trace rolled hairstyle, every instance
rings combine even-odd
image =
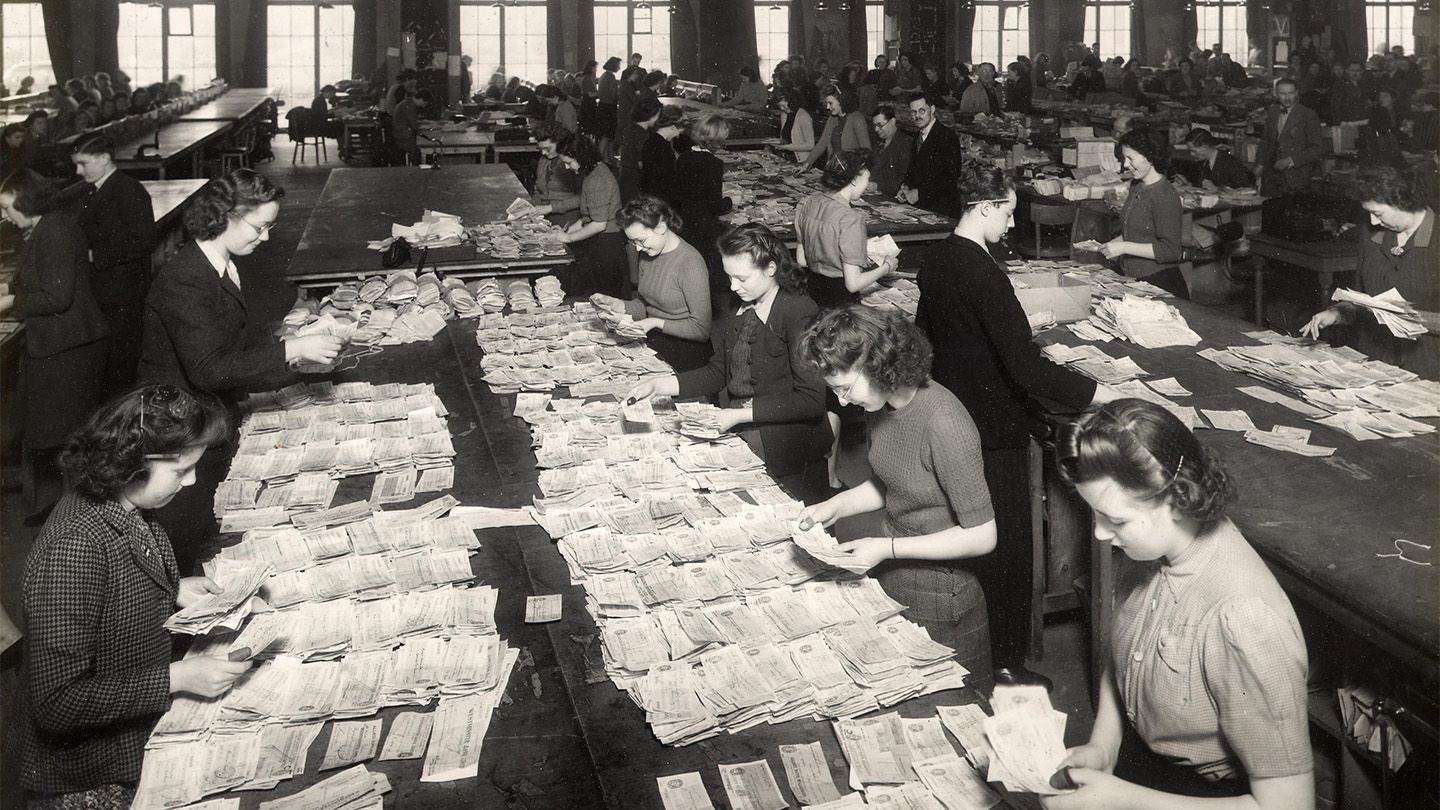
[[[680,231],[683,226],[683,219],[664,200],[653,195],[642,193],[632,199],[621,208],[617,215],[617,221],[622,229],[636,223],[653,230],[663,221],[671,231]]]
[[[1147,127],[1140,127],[1131,130],[1122,135],[1119,142],[1121,147],[1128,147],[1143,156],[1158,171],[1164,173],[1168,166],[1171,149],[1168,134],[1159,130]]]
[[[230,173],[207,183],[184,212],[183,219],[187,232],[198,241],[214,240],[225,232],[230,220],[242,217],[265,203],[277,201],[285,195],[284,189],[275,185],[264,176],[250,169],[236,169]]]
[[[1356,195],[1361,202],[1371,202],[1389,206],[1410,213],[1422,211],[1426,206],[1426,200],[1410,172],[1382,164],[1362,168],[1358,173],[1355,188]]]
[[[32,169],[22,168],[12,173],[0,183],[0,194],[14,194],[14,208],[27,217],[41,216],[56,208],[56,194],[53,182]]]
[[[818,368],[824,376],[843,374],[853,369],[864,374],[876,389],[887,394],[903,388],[922,385],[929,378],[933,357],[931,344],[921,331],[898,310],[873,308],[860,304],[849,305],[825,311],[807,330],[800,343],[799,355]]]
[[[872,155],[870,150],[862,148],[831,155],[827,162],[820,182],[825,188],[837,191],[848,186],[864,171],[869,170],[872,166]]]
[[[1120,399],[1092,409],[1064,429],[1057,450],[1057,467],[1061,478],[1072,486],[1108,477],[1133,497],[1154,503],[1166,498],[1174,509],[1183,515],[1206,523],[1218,519],[1233,496],[1233,487],[1221,464],[1172,413],[1160,406],[1141,399]]]
[[[719,237],[716,243],[722,257],[746,256],[756,267],[764,268],[773,263],[776,269],[775,278],[783,290],[795,293],[803,293],[805,289],[805,279],[793,256],[782,240],[763,224],[751,222],[736,227]]]
[[[105,404],[71,438],[60,458],[60,464],[79,493],[95,500],[113,500],[131,485],[144,483],[148,477],[147,460],[175,458],[190,448],[215,446],[229,434],[229,422],[224,409],[174,386],[152,385],[137,389]]]

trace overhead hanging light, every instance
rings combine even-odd
[[[814,7],[814,11],[829,11],[829,3],[825,0],[815,0]]]
[[[634,7],[637,9],[645,10],[651,8],[651,4],[645,0],[639,0]]]

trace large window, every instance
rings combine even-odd
[[[885,34],[885,17],[883,0],[867,0],[865,9],[867,37],[867,54],[866,69],[873,65],[875,57],[887,53]]]
[[[1088,0],[1085,10],[1085,44],[1094,46],[1097,42],[1100,49],[1098,55],[1103,59],[1108,59],[1118,56],[1131,57],[1131,12],[1129,0]]]
[[[1413,27],[1416,14],[1416,3],[1406,0],[1367,0],[1366,4],[1368,45],[1371,53],[1386,51],[1397,45],[1404,47],[1406,54],[1413,54],[1415,46]]]
[[[789,28],[790,6],[789,1],[777,2],[767,2],[759,0],[755,5],[756,42],[761,81],[768,84],[775,67],[779,62],[788,58],[789,52]]]
[[[1197,25],[1197,45],[1208,50],[1216,43],[1220,44],[1223,52],[1231,54],[1232,60],[1242,65],[1247,65],[1249,61],[1249,47],[1246,4],[1245,0],[1203,0],[1195,6]]]
[[[546,7],[544,1],[522,0],[512,5],[497,7],[487,2],[470,2],[460,5],[460,32],[462,52],[472,57],[475,82],[482,88],[493,73],[500,72],[508,76],[517,76],[537,84],[545,83],[548,66]]]
[[[670,15],[667,2],[653,2],[640,6],[624,0],[595,0],[594,16],[595,42],[595,58],[602,66],[609,57],[617,57],[627,64],[629,55],[637,52],[642,54],[644,66],[648,69],[657,69],[669,73],[671,68],[670,41]]]
[[[981,0],[975,4],[975,18],[972,37],[972,56],[975,63],[990,62],[1002,73],[1007,65],[1029,51],[1029,12],[1028,3],[1003,2],[988,2]]]
[[[308,106],[321,86],[351,77],[354,22],[354,10],[350,4],[291,4],[271,1],[267,9],[266,81],[289,106]]]
[[[215,7],[212,3],[165,7],[136,2],[120,3],[117,41],[119,66],[131,77],[134,87],[183,77],[184,89],[190,90],[208,83],[216,74]]]
[[[35,91],[44,92],[55,80],[47,45],[41,3],[5,3],[0,9],[0,42],[4,43],[0,55],[0,66],[3,70],[3,83],[12,92],[16,92],[23,78],[29,76],[35,79]]]

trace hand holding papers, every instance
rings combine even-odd
[[[1392,288],[1381,294],[1373,296],[1345,288],[1336,288],[1332,294],[1332,301],[1350,303],[1369,310],[1381,324],[1387,327],[1394,336],[1406,339],[1414,339],[1427,331],[1415,313],[1414,307],[1401,296],[1397,289]]]

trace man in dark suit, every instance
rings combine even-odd
[[[1186,142],[1195,160],[1193,168],[1185,174],[1185,179],[1198,186],[1211,190],[1222,187],[1235,188],[1254,187],[1254,177],[1241,161],[1229,153],[1220,150],[1218,142],[1211,133],[1203,129],[1194,129],[1187,135]]]
[[[958,137],[950,128],[938,122],[935,114],[940,100],[932,96],[924,95],[912,98],[909,105],[913,122],[917,128],[916,149],[898,196],[900,200],[934,212],[958,217],[958,207],[955,201],[956,184],[961,168],[962,153]]]
[[[890,104],[879,105],[871,120],[878,146],[871,168],[871,181],[883,196],[892,197],[897,195],[900,187],[907,174],[914,151],[914,146],[910,136],[899,130],[896,111]]]
[[[93,268],[92,285],[94,298],[104,314],[112,336],[105,385],[107,397],[125,391],[133,384],[140,351],[145,299],[151,277],[151,257],[158,241],[151,199],[141,182],[117,170],[113,159],[114,145],[108,136],[100,134],[83,137],[74,148],[72,159],[83,182],[78,220],[88,239]]]
[[[1324,151],[1320,135],[1320,123],[1317,113],[1300,104],[1297,84],[1292,79],[1282,78],[1275,83],[1275,93],[1278,103],[1269,109],[1263,138],[1258,149],[1257,162],[1261,168],[1260,194],[1267,197],[1279,196],[1309,189],[1311,182],[1311,176]]]

